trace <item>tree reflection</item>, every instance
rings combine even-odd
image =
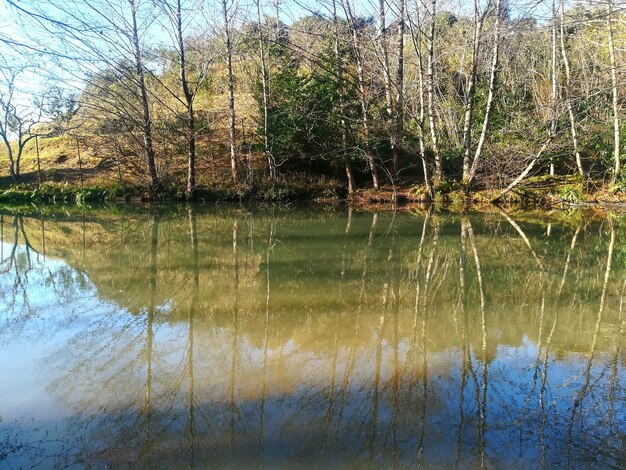
[[[195,415],[194,411],[195,407],[194,384],[194,324],[198,302],[199,286],[199,252],[196,215],[194,208],[191,204],[188,208],[189,230],[190,241],[192,256],[192,271],[193,277],[188,319],[188,336],[187,359],[188,387],[188,405],[187,437],[189,461],[189,467],[194,468],[194,462],[196,438],[195,433]]]
[[[4,294],[8,296],[5,306],[6,317],[23,325],[34,313],[30,300],[29,287],[29,275],[35,268],[35,263],[40,268],[40,253],[33,247],[25,230],[23,217],[19,214],[13,217],[11,234],[5,238],[4,223],[4,216],[0,219],[2,252],[0,256],[0,276],[7,278],[12,277],[12,285]],[[10,246],[9,252],[5,258],[4,249],[5,242]],[[10,237],[11,241],[6,240]]]
[[[394,467],[557,467],[591,458],[613,465],[621,454],[618,437],[626,432],[621,303],[626,285],[623,265],[617,261],[622,226],[608,221],[608,245],[592,230],[553,221],[547,238],[545,224],[503,215],[458,218],[429,212],[418,216],[349,212],[344,216],[261,212],[243,217],[240,211],[215,214],[193,205],[178,213],[157,212],[135,218],[125,215],[101,221],[85,211],[67,219],[34,217],[0,218],[3,264],[12,287],[16,277],[50,271],[54,280],[63,269],[72,280],[80,272],[90,276],[73,291],[63,291],[63,308],[76,314],[70,325],[56,306],[47,317],[41,304],[31,305],[35,315],[24,324],[27,330],[36,318],[56,336],[38,359],[48,367],[37,377],[45,393],[69,412],[55,424],[69,444],[52,462],[80,462],[87,466],[193,466]],[[50,282],[33,277],[22,288],[33,299],[50,288]],[[19,462],[13,450],[0,458],[0,464]],[[11,438],[13,442],[35,432],[34,426]],[[13,302],[3,289],[2,307]],[[0,348],[0,357],[10,359],[9,350]],[[608,260],[598,268],[598,255]]]
[[[608,220],[610,234],[610,238],[607,251],[606,267],[604,275],[600,300],[597,316],[587,360],[585,368],[583,372],[583,383],[574,400],[567,429],[568,445],[568,464],[571,457],[571,451],[574,444],[572,432],[577,412],[582,405],[583,401],[588,397],[590,391],[593,386],[591,372],[594,359],[596,352],[598,336],[600,329],[605,308],[609,280],[611,273],[616,234],[614,225],[612,219]],[[611,394],[609,390],[609,399],[611,399]]]

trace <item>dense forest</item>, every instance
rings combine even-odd
[[[511,0],[381,0],[377,3],[348,0],[282,1],[200,0],[5,0],[0,10],[0,102],[1,170],[11,183],[64,180],[78,171],[81,184],[135,185],[146,188],[151,196],[167,193],[192,199],[200,191],[219,186],[245,191],[291,180],[310,186],[338,181],[347,195],[361,188],[406,187],[425,200],[453,186],[467,192],[485,188],[500,198],[529,176],[567,177],[587,191],[591,186],[616,193],[626,189],[622,160],[625,143],[624,114],[626,50],[626,7],[621,1]]]

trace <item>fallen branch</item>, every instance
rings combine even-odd
[[[491,200],[492,204],[498,201],[518,185],[530,172],[546,150],[554,137],[549,137],[539,150],[531,160],[527,166],[517,178],[512,182],[497,196]]]

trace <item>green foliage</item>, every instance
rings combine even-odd
[[[281,102],[271,108],[269,115],[270,129],[277,155],[285,157],[291,155],[310,156],[326,152],[336,147],[340,139],[338,122],[337,89],[336,81],[326,74],[314,71],[304,76],[298,75],[292,71],[283,73],[280,78]]]
[[[338,82],[336,75],[334,53],[327,46],[317,60],[317,67],[310,68],[292,56],[283,55],[271,78],[271,87],[272,93],[269,98],[268,121],[268,132],[271,141],[272,153],[279,163],[297,156],[302,164],[313,160],[336,161],[339,156],[338,151],[341,147],[341,119]],[[343,85],[345,112],[349,119],[358,120],[359,106],[355,90],[347,80]],[[260,112],[263,113],[263,107],[260,78],[257,82],[256,94]],[[298,162],[290,162],[290,166],[298,168]],[[360,154],[354,153],[354,160],[361,158]],[[258,131],[261,136],[263,132],[262,126]]]
[[[447,179],[443,179],[436,182],[435,187],[435,191],[443,194],[447,194],[453,191],[459,190],[460,186],[458,182],[451,180]]]
[[[431,199],[431,196],[426,185],[422,184],[423,185],[415,185],[409,189],[409,195],[414,198],[420,201],[427,201]]]
[[[600,163],[603,170],[613,167],[613,155],[611,143],[612,141],[611,129],[607,126],[593,127],[587,138],[583,142],[582,152]]]
[[[51,119],[51,124],[55,135],[60,135],[69,124],[78,111],[78,96],[74,93],[68,93],[60,87],[55,86],[50,89],[44,102],[39,105],[44,108],[46,113]]]
[[[609,190],[612,194],[622,193],[622,194],[626,193],[626,179],[625,181],[623,174]]]
[[[561,200],[571,203],[575,203],[582,202],[583,198],[579,187],[575,186],[563,186],[559,192],[559,196]]]

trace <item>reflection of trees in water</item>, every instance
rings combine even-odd
[[[18,215],[13,217],[12,228],[11,232],[13,236],[7,236],[7,239],[12,238],[9,251],[5,259],[4,252],[4,243],[2,246],[3,249],[0,255],[0,275],[6,275],[11,273],[14,281],[9,293],[9,300],[6,306],[7,313],[15,311],[18,299],[21,299],[26,319],[32,313],[27,288],[29,280],[28,278],[29,274],[34,268],[32,256],[36,256],[35,262],[39,261],[39,253],[32,246],[24,229],[23,217]],[[0,231],[2,235],[3,243],[5,239],[4,230],[4,215],[0,216]]]
[[[472,414],[476,424],[475,437],[475,447],[476,461],[471,464],[482,468],[487,466],[487,447],[486,442],[487,414],[488,370],[489,365],[486,308],[486,301],[483,280],[483,272],[479,253],[476,244],[473,227],[469,219],[463,218],[461,224],[459,251],[459,292],[455,307],[460,310],[462,323],[460,335],[461,342],[460,375],[458,406],[458,417],[455,427],[455,465],[470,461],[463,452],[464,442],[467,438],[465,431],[468,419],[466,397],[466,389],[469,385],[473,390]],[[480,328],[481,347],[475,351],[477,365],[472,357],[472,348],[469,342],[467,276],[470,270],[467,261],[469,248],[469,258],[473,261],[474,275],[477,282],[479,303],[478,304]],[[482,371],[479,377],[476,370],[479,365]],[[455,326],[458,321],[455,313]]]
[[[546,443],[546,430],[549,415],[546,411],[546,404],[549,390],[547,389],[548,377],[549,353],[552,340],[557,326],[559,315],[559,309],[555,308],[554,317],[543,349],[543,358],[541,364],[541,378],[540,389],[538,398],[541,414],[540,449],[541,455],[540,459],[542,468],[545,468],[545,463],[547,450]],[[564,264],[563,273],[553,303],[557,306],[567,279],[572,254],[575,248],[578,237],[582,228],[578,225],[572,237],[569,250]],[[542,353],[542,349],[538,345],[537,350],[537,361],[535,365],[534,382],[539,372],[539,360]],[[540,331],[543,329],[543,319],[545,304],[545,300],[542,299],[542,320],[540,323]],[[525,411],[530,400],[531,394],[528,394]],[[545,284],[542,283],[543,295],[545,299]],[[541,343],[542,337],[540,332],[539,341]],[[535,385],[533,381],[533,390]]]
[[[88,463],[200,466],[276,464],[331,466],[348,462],[381,466],[498,466],[519,459],[547,466],[564,462],[558,446],[570,438],[572,459],[591,457],[601,447],[610,456],[620,455],[615,439],[607,437],[625,431],[619,330],[605,332],[606,325],[621,325],[622,316],[610,294],[617,289],[609,276],[611,255],[618,231],[612,225],[607,267],[599,283],[580,274],[595,272],[595,264],[582,251],[599,241],[580,228],[552,227],[551,237],[568,238],[554,249],[542,249],[532,226],[507,219],[494,230],[471,217],[456,221],[428,213],[424,219],[397,218],[391,228],[379,232],[386,216],[354,214],[313,234],[302,232],[278,217],[211,220],[190,206],[182,220],[156,216],[132,228],[133,220],[114,225],[117,241],[101,253],[119,271],[126,269],[143,279],[143,309],[133,315],[118,313],[94,320],[56,352],[49,366],[66,372],[48,388],[76,413],[67,424],[69,433],[82,436],[83,443],[77,452]],[[94,259],[89,225],[81,222],[76,263]],[[138,262],[130,268],[118,263],[130,245],[144,252],[131,255]],[[580,318],[583,337],[571,342],[572,320]],[[584,351],[578,346],[592,337],[592,349]],[[47,237],[47,253],[59,250]],[[44,225],[47,231],[56,229],[52,220]],[[299,223],[312,230],[315,224]]]
[[[38,217],[35,232],[26,229],[24,216],[18,214],[9,216],[0,213],[0,287],[0,335],[8,336],[22,334],[30,334],[37,338],[31,319],[41,314],[42,309],[49,311],[62,305],[68,299],[74,298],[81,292],[91,288],[87,274],[60,263],[51,268],[46,262],[46,234],[45,219],[43,214]],[[40,249],[35,248],[30,238],[38,238]],[[74,319],[72,313],[68,310],[66,320]],[[45,289],[46,295],[41,295]]]
[[[611,273],[616,234],[613,222],[610,218],[609,221],[610,239],[607,254],[606,265],[596,322],[586,363],[583,374],[583,383],[574,399],[570,417],[567,428],[568,461],[568,465],[571,465],[572,454],[572,447],[574,446],[573,431],[577,413],[594,388],[599,382],[593,383],[594,377],[592,377],[592,367],[596,352],[598,336],[602,322],[603,315],[605,310],[607,293]],[[614,408],[615,396],[615,391],[613,380],[610,380],[608,388],[609,409]],[[586,438],[603,440],[607,436],[596,436],[592,434]],[[591,403],[590,406],[601,408],[602,403]],[[580,412],[579,417],[581,420],[586,417]],[[598,418],[602,419],[604,417],[600,416]]]
[[[468,219],[466,222],[466,229],[473,256],[478,284],[481,333],[482,346],[481,351],[482,373],[482,381],[479,387],[477,380],[475,379],[477,389],[476,393],[479,409],[479,413],[477,427],[478,442],[479,464],[480,468],[484,468],[486,464],[485,445],[485,435],[487,424],[487,399],[488,377],[487,338],[487,330],[485,306],[485,298],[481,265],[479,256],[475,242],[473,229],[471,224]]]
[[[194,383],[194,322],[197,311],[199,284],[199,253],[196,215],[192,205],[188,206],[189,232],[190,242],[192,254],[192,269],[193,277],[188,319],[188,336],[187,359],[188,391],[188,418],[185,439],[188,445],[187,451],[189,466],[194,467],[194,459],[196,439],[195,428],[195,417],[194,410],[195,406]]]

